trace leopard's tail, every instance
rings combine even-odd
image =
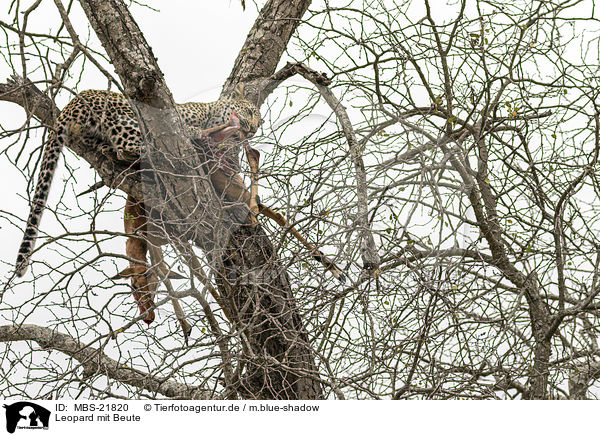
[[[23,239],[20,246],[16,262],[16,273],[20,278],[26,273],[38,233],[41,220],[46,204],[51,186],[52,179],[59,159],[64,142],[64,132],[58,132],[58,134],[52,131],[49,135],[44,151],[41,165],[33,199],[31,203],[29,215]]]
[[[259,203],[258,205],[259,209],[259,213],[277,222],[281,227],[286,229],[299,241],[308,249],[314,259],[324,265],[326,269],[332,273],[335,277],[343,283],[346,281],[346,276],[342,270],[336,266],[336,264],[332,261],[319,250],[317,249],[309,242],[292,226],[290,226],[286,219],[281,214],[266,206]]]

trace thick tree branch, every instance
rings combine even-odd
[[[57,332],[49,328],[30,324],[16,326],[0,326],[0,342],[33,341],[37,343],[45,350],[55,350],[65,354],[80,363],[83,369],[83,376],[88,377],[99,375],[103,375],[127,385],[157,393],[166,397],[176,399],[212,399],[212,394],[207,390],[193,387],[170,380],[163,380],[157,377],[129,367],[109,357],[99,350],[85,345],[66,334]]]
[[[270,80],[265,83],[260,97],[264,99],[280,85],[285,80],[295,75],[300,75],[314,84],[319,92],[337,117],[349,147],[355,169],[356,185],[358,204],[358,212],[356,220],[356,227],[359,231],[361,243],[361,254],[363,261],[363,267],[367,270],[373,272],[379,268],[380,262],[372,232],[368,220],[368,188],[366,178],[366,173],[360,145],[356,137],[351,121],[345,108],[329,88],[331,81],[326,75],[315,71],[300,63],[288,63],[285,67],[272,75]]]
[[[368,271],[375,273],[378,269],[380,264],[380,258],[377,251],[368,218],[369,213],[368,204],[369,198],[365,167],[360,146],[358,142],[351,122],[345,108],[329,88],[326,86],[315,83],[317,88],[325,100],[336,115],[348,143],[355,170],[356,185],[358,208],[358,213],[356,219],[356,226],[359,230],[361,245],[361,254],[363,262],[363,268]]]
[[[269,0],[262,9],[254,25],[250,31],[231,72],[223,88],[223,94],[228,94],[238,82],[246,82],[247,96],[260,107],[267,95],[263,90],[271,83],[270,77],[274,74],[291,37],[299,26],[301,18],[309,7],[311,0]]]
[[[16,103],[24,108],[28,114],[32,115],[39,119],[43,124],[50,127],[53,126],[55,119],[59,112],[59,110],[51,99],[37,88],[32,82],[19,76],[14,76],[4,84],[0,84],[0,100]]]

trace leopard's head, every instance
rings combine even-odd
[[[255,134],[262,123],[263,122],[258,108],[249,100],[245,96],[243,83],[241,83],[236,86],[231,98],[233,111],[237,116],[240,126],[240,133],[244,137],[241,139],[246,139],[251,137]]]
[[[238,84],[231,96],[223,98],[215,102],[211,111],[212,116],[206,127],[212,127],[230,123],[230,126],[221,132],[221,135],[214,135],[215,139],[218,137],[222,140],[229,137],[239,140],[244,140],[253,136],[257,131],[262,122],[259,110],[254,104],[245,97],[243,84]]]

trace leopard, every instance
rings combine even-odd
[[[92,147],[97,147],[104,154],[115,154],[118,160],[132,162],[140,158],[145,143],[136,112],[127,97],[120,93],[104,90],[85,90],[76,95],[59,114],[46,142],[34,195],[30,205],[30,212],[16,261],[16,276],[25,276],[34,249],[42,217],[47,201],[55,171],[64,146],[75,140]],[[263,121],[258,108],[245,97],[243,84],[239,84],[231,94],[212,102],[191,102],[174,105],[176,110],[183,123],[185,134],[196,144],[213,144],[209,147],[210,157],[218,160],[222,180],[213,179],[213,185],[220,185],[230,198],[251,203],[252,199],[240,176],[239,151],[229,145],[246,141],[256,133]],[[310,252],[313,257],[321,263],[339,279],[345,282],[345,275],[337,266],[304,238],[277,212],[259,203],[258,212],[268,218],[272,219],[298,239]],[[199,141],[209,135],[211,141]],[[128,202],[137,202],[136,198],[128,198]]]
[[[144,141],[136,114],[128,99],[122,94],[104,90],[85,90],[75,96],[58,115],[54,128],[50,131],[45,147],[38,178],[23,239],[18,253],[16,274],[21,277],[26,273],[50,190],[53,178],[64,146],[75,137],[80,141],[100,148],[103,153],[108,154],[114,152],[119,160],[132,161],[138,158]],[[232,136],[242,137],[251,137],[257,130],[261,122],[260,113],[256,106],[244,97],[242,87],[237,87],[232,95],[212,102],[190,102],[176,105],[176,109],[186,127],[187,133],[196,138],[203,137],[201,130],[207,130],[230,122],[233,113],[239,126],[232,126]],[[230,158],[229,166],[237,166]]]

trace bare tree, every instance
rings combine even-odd
[[[184,222],[191,230],[171,229],[167,263],[189,274],[186,283],[159,295],[157,306],[166,313],[169,298],[179,298],[194,329],[186,345],[175,316],[162,318],[146,330],[125,287],[118,287],[109,279],[124,258],[118,251],[126,235],[116,230],[97,230],[98,216],[109,216],[118,191],[141,196],[139,170],[78,143],[71,150],[90,163],[107,187],[94,190],[92,205],[72,206],[66,198],[50,209],[65,231],[43,238],[29,277],[19,280],[8,272],[0,313],[0,338],[5,345],[0,385],[8,395],[77,397],[270,398],[512,398],[535,399],[596,397],[600,374],[597,341],[600,282],[599,186],[600,114],[598,106],[599,26],[592,0],[495,2],[463,0],[433,7],[428,0],[353,3],[345,7],[311,6],[309,1],[266,1],[222,89],[225,96],[241,81],[264,115],[263,133],[254,141],[271,149],[261,161],[259,187],[262,202],[278,208],[295,227],[346,269],[350,281],[342,286],[325,275],[303,247],[297,247],[287,232],[265,222],[256,228],[246,222],[246,205],[225,205],[215,194],[198,161],[182,170],[177,159],[194,162],[194,154],[173,111],[174,102],[146,40],[122,1],[80,0],[80,4],[103,48],[80,40],[69,19],[74,5],[55,1],[63,25],[50,34],[28,27],[28,18],[41,4],[12,5],[14,21],[0,23],[6,35],[2,50],[16,78],[0,86],[0,99],[22,105],[29,115],[21,127],[2,130],[5,163],[34,174],[35,162],[23,159],[42,126],[51,128],[58,111],[54,101],[75,85],[75,72],[100,71],[111,85],[135,101],[154,148],[170,154],[155,167],[162,192],[195,192],[187,197],[152,203],[169,224]],[[94,223],[88,232],[70,231],[66,219],[81,214]],[[13,231],[23,223],[9,208],[1,213]]]

